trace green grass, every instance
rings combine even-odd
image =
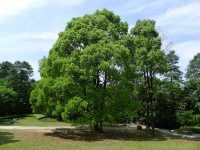
[[[117,134],[105,134],[107,133],[101,134],[89,134],[82,132],[85,134],[78,134],[69,132],[63,136],[62,131],[61,134],[55,133],[45,133],[38,131],[38,132],[18,130],[0,130],[0,150],[67,150],[86,150],[90,149],[95,150],[152,150],[200,150],[200,141],[191,141],[187,140],[175,139],[159,136],[154,138],[150,136],[146,136],[146,133],[138,136],[134,134],[130,136],[126,134],[121,134],[117,129]],[[32,115],[16,116],[7,116],[3,118],[0,118],[0,125],[12,125],[12,119],[17,117],[17,122],[13,125],[22,126],[65,126],[69,123],[59,122],[54,119],[45,118],[43,115],[37,114],[30,114]],[[200,127],[195,127],[195,131],[198,129],[199,132]]]
[[[184,132],[188,132],[200,134],[200,127],[194,126],[196,127],[182,127],[179,129],[176,130],[181,133]]]
[[[0,131],[0,150],[89,150],[87,149],[96,150],[200,150],[200,142],[198,141],[192,141],[173,139],[125,139],[127,140],[121,139],[101,139],[88,141],[83,139],[72,139],[74,138],[69,139],[53,136],[42,133],[36,132],[13,131],[9,131],[3,130],[5,131]]]
[[[65,126],[70,124],[68,123],[58,121],[55,119],[47,118],[40,114],[31,114],[29,115],[12,116],[8,116],[1,118],[0,119],[0,126],[6,126],[4,125],[13,126],[11,125],[18,126],[42,126],[40,127],[45,126]],[[13,124],[13,118],[16,118],[16,123]]]

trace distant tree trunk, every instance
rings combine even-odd
[[[93,127],[96,132],[103,132],[103,123],[102,118],[96,118],[96,120]],[[96,88],[101,88],[100,81],[100,76],[99,71],[97,71],[96,76]],[[102,110],[103,108],[103,103],[104,102],[101,101],[97,102],[96,107],[97,110]]]
[[[98,132],[102,133],[103,131],[103,122],[102,121],[99,121],[95,122],[94,126],[94,130],[97,132]]]

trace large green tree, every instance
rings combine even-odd
[[[74,18],[68,23],[63,32],[59,33],[59,37],[50,51],[48,57],[44,58],[40,61],[40,68],[41,80],[37,82],[36,86],[32,92],[30,100],[34,112],[39,112],[51,117],[55,117],[60,120],[74,120],[81,119],[89,121],[92,126],[95,130],[102,131],[104,122],[123,122],[135,118],[137,112],[138,117],[145,117],[147,128],[157,126],[162,127],[173,128],[172,126],[176,125],[176,113],[179,107],[182,94],[182,79],[178,64],[178,58],[174,51],[167,53],[161,48],[161,39],[155,25],[155,21],[151,20],[142,20],[137,21],[135,26],[129,32],[127,23],[122,21],[120,17],[105,9],[100,11],[98,9],[95,13],[81,17]]]
[[[131,92],[132,88],[126,88],[125,84],[128,84],[127,77],[130,61],[131,59],[130,50],[127,46],[125,41],[128,31],[128,27],[127,23],[121,21],[120,17],[107,10],[97,11],[93,14],[72,19],[67,25],[64,31],[60,33],[58,39],[51,50],[48,57],[42,60],[40,70],[42,78],[32,93],[31,99],[32,106],[34,110],[44,110],[45,113],[51,116],[60,116],[64,119],[69,118],[73,118],[78,116],[88,118],[92,126],[97,130],[102,131],[103,126],[103,122],[118,120],[125,114],[129,117],[134,113],[135,106],[135,102]],[[55,88],[56,82],[59,88],[59,85],[64,88],[58,89]],[[46,109],[38,109],[41,107]],[[55,112],[59,107],[59,111]]]

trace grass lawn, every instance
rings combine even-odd
[[[183,140],[179,139],[175,139],[159,136],[154,138],[141,132],[143,134],[129,134],[131,135],[125,134],[124,130],[121,132],[115,130],[117,134],[112,134],[115,132],[100,134],[92,133],[88,133],[84,131],[80,133],[72,132],[68,132],[63,135],[63,132],[57,133],[46,133],[41,131],[21,130],[0,130],[0,150],[86,150],[90,149],[95,150],[200,150],[200,141]],[[19,116],[20,117],[14,116],[8,116],[0,119],[0,125],[12,125],[12,119],[17,117],[17,122],[13,125],[18,126],[65,126],[69,123],[59,122],[54,119],[45,118],[44,116],[40,115],[35,115],[31,115]]]
[[[176,130],[181,133],[184,132],[188,132],[200,134],[200,127],[195,126],[193,127],[182,127],[179,129]]]
[[[200,150],[200,142],[198,141],[193,141],[173,139],[153,139],[155,138],[149,139],[121,139],[108,138],[102,139],[94,139],[89,141],[84,139],[74,138],[63,138],[56,136],[49,135],[44,133],[37,132],[19,131],[9,131],[3,130],[5,131],[0,131],[0,150],[91,150],[146,150]]]
[[[61,122],[57,121],[56,119],[46,118],[42,115],[38,114],[29,114],[31,115],[15,116],[11,116],[1,117],[0,120],[0,126],[12,126],[10,125],[19,126],[42,126],[40,127],[44,126],[46,127],[49,126],[64,126],[69,125],[69,123]],[[16,123],[13,124],[13,118],[16,118]]]

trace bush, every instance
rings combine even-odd
[[[11,89],[4,86],[0,86],[0,114],[3,115],[8,115],[14,113],[15,113],[15,109],[17,96],[17,93]]]
[[[193,112],[191,111],[184,111],[186,112],[178,113],[177,116],[178,121],[181,125],[182,126],[191,126],[200,125],[200,115],[193,114]]]
[[[196,115],[193,115],[193,121],[195,124],[196,125],[200,126],[200,114]]]
[[[177,114],[177,118],[178,122],[182,125],[180,126],[188,126],[193,125],[193,112],[191,111],[186,111],[184,112],[179,113]]]
[[[80,117],[85,114],[85,110],[87,109],[87,104],[88,106],[87,102],[82,99],[83,98],[77,97],[73,97],[73,98],[69,100],[67,104],[65,105],[65,109],[63,113],[62,114],[62,119],[65,120],[69,119],[70,120],[75,120],[79,118]]]

